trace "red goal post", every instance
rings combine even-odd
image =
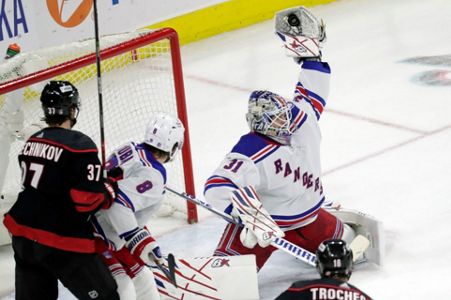
[[[106,154],[124,143],[131,141],[139,142],[143,139],[147,116],[153,112],[165,112],[177,115],[185,127],[185,140],[181,155],[171,163],[166,164],[168,171],[168,185],[177,186],[191,195],[195,194],[189,135],[189,126],[186,107],[183,77],[178,36],[173,29],[166,28],[153,31],[142,31],[102,37],[100,41],[101,50],[100,54],[102,70],[102,86],[106,150]],[[97,97],[96,62],[95,47],[93,39],[36,51],[32,53],[21,53],[0,65],[0,122],[2,122],[1,115],[8,115],[6,101],[15,101],[25,115],[24,128],[38,122],[42,115],[39,103],[39,95],[45,81],[58,79],[71,81],[79,89],[81,100],[81,110],[79,120],[75,128],[87,134],[100,146],[99,133],[99,115]],[[6,199],[12,194],[16,194],[20,188],[20,171],[17,165],[17,155],[24,143],[19,132],[9,149],[9,164],[2,183],[0,179],[0,190]],[[197,211],[195,205],[180,199],[166,199],[161,215],[171,215],[175,212],[185,213],[188,223],[197,223]],[[20,99],[12,100],[7,98],[18,94]],[[0,168],[4,168],[4,163],[0,162]]]

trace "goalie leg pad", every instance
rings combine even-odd
[[[384,234],[383,229],[383,224],[374,217],[355,210],[347,209],[341,209],[339,210],[330,210],[329,212],[347,224],[349,224],[355,231],[357,236],[361,235],[368,239],[370,243],[368,248],[365,252],[364,255],[367,260],[382,267],[385,250]]]
[[[243,256],[223,257],[209,257],[176,259],[176,279],[178,288],[176,289],[164,279],[164,276],[158,268],[152,268],[156,278],[161,281],[158,287],[161,294],[164,299],[181,299],[185,300],[214,299],[234,300],[259,299],[257,276],[254,255],[241,255]]]
[[[343,224],[343,234],[341,238],[343,240],[349,245],[354,239],[356,237],[356,233],[354,229],[348,224],[344,223],[346,224]]]
[[[355,230],[348,224],[345,223],[343,227],[344,227],[343,234],[341,239],[345,241],[349,246],[349,247],[353,253],[353,261],[356,263],[366,261],[364,254],[368,247],[370,242],[366,237],[361,234],[357,235]]]

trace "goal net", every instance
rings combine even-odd
[[[165,165],[168,173],[168,185],[194,195],[194,189],[188,126],[179,46],[176,32],[168,28],[154,31],[143,31],[107,36],[100,38],[103,110],[106,154],[128,141],[142,142],[149,115],[154,112],[166,112],[179,117],[186,128],[184,146],[182,152],[174,161]],[[75,128],[91,137],[100,149],[100,134],[96,60],[94,40],[86,40],[60,46],[17,55],[0,65],[0,125],[7,129],[9,118],[17,112],[11,111],[20,108],[24,115],[23,127],[28,129],[31,124],[39,124],[43,115],[39,99],[40,93],[45,83],[51,80],[68,80],[78,88],[81,101],[81,111]],[[14,136],[0,137],[1,158],[0,163],[0,188],[3,211],[14,202],[21,187],[21,173],[16,159],[24,143],[23,133],[19,132]],[[164,203],[158,213],[158,217],[169,216],[183,217],[190,223],[197,222],[197,214],[195,206],[166,192]]]

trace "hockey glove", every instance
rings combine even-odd
[[[240,218],[244,226],[240,235],[240,239],[243,245],[248,248],[254,248],[258,242],[260,247],[265,247],[269,246],[275,237],[283,237],[284,235],[283,231],[277,225],[270,215],[262,205],[255,190],[252,186],[241,188],[232,192],[231,199],[233,205],[232,216]]]
[[[152,262],[159,264],[164,264],[165,261],[162,256],[160,247],[150,233],[146,228],[140,229],[130,236],[125,238],[127,242],[126,242],[125,246],[129,249],[130,253],[140,262],[145,264],[149,264]]]
[[[105,190],[104,194],[105,196],[105,200],[103,206],[102,204],[102,209],[108,209],[112,204],[117,196],[118,186],[117,182],[109,178],[106,178],[104,182]]]
[[[298,7],[292,8],[278,12],[275,17],[275,28],[277,36],[283,41],[286,54],[287,56],[295,58],[295,61],[298,63],[304,60],[321,60],[321,49],[326,40],[325,24],[322,20],[320,21],[308,10],[302,6]]]

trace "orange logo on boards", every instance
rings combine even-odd
[[[90,13],[93,4],[93,0],[82,0],[78,6],[72,13],[69,17],[65,17],[66,20],[63,20],[64,5],[66,1],[56,0],[46,0],[48,9],[50,14],[55,21],[55,22],[64,27],[74,27],[82,23]]]

